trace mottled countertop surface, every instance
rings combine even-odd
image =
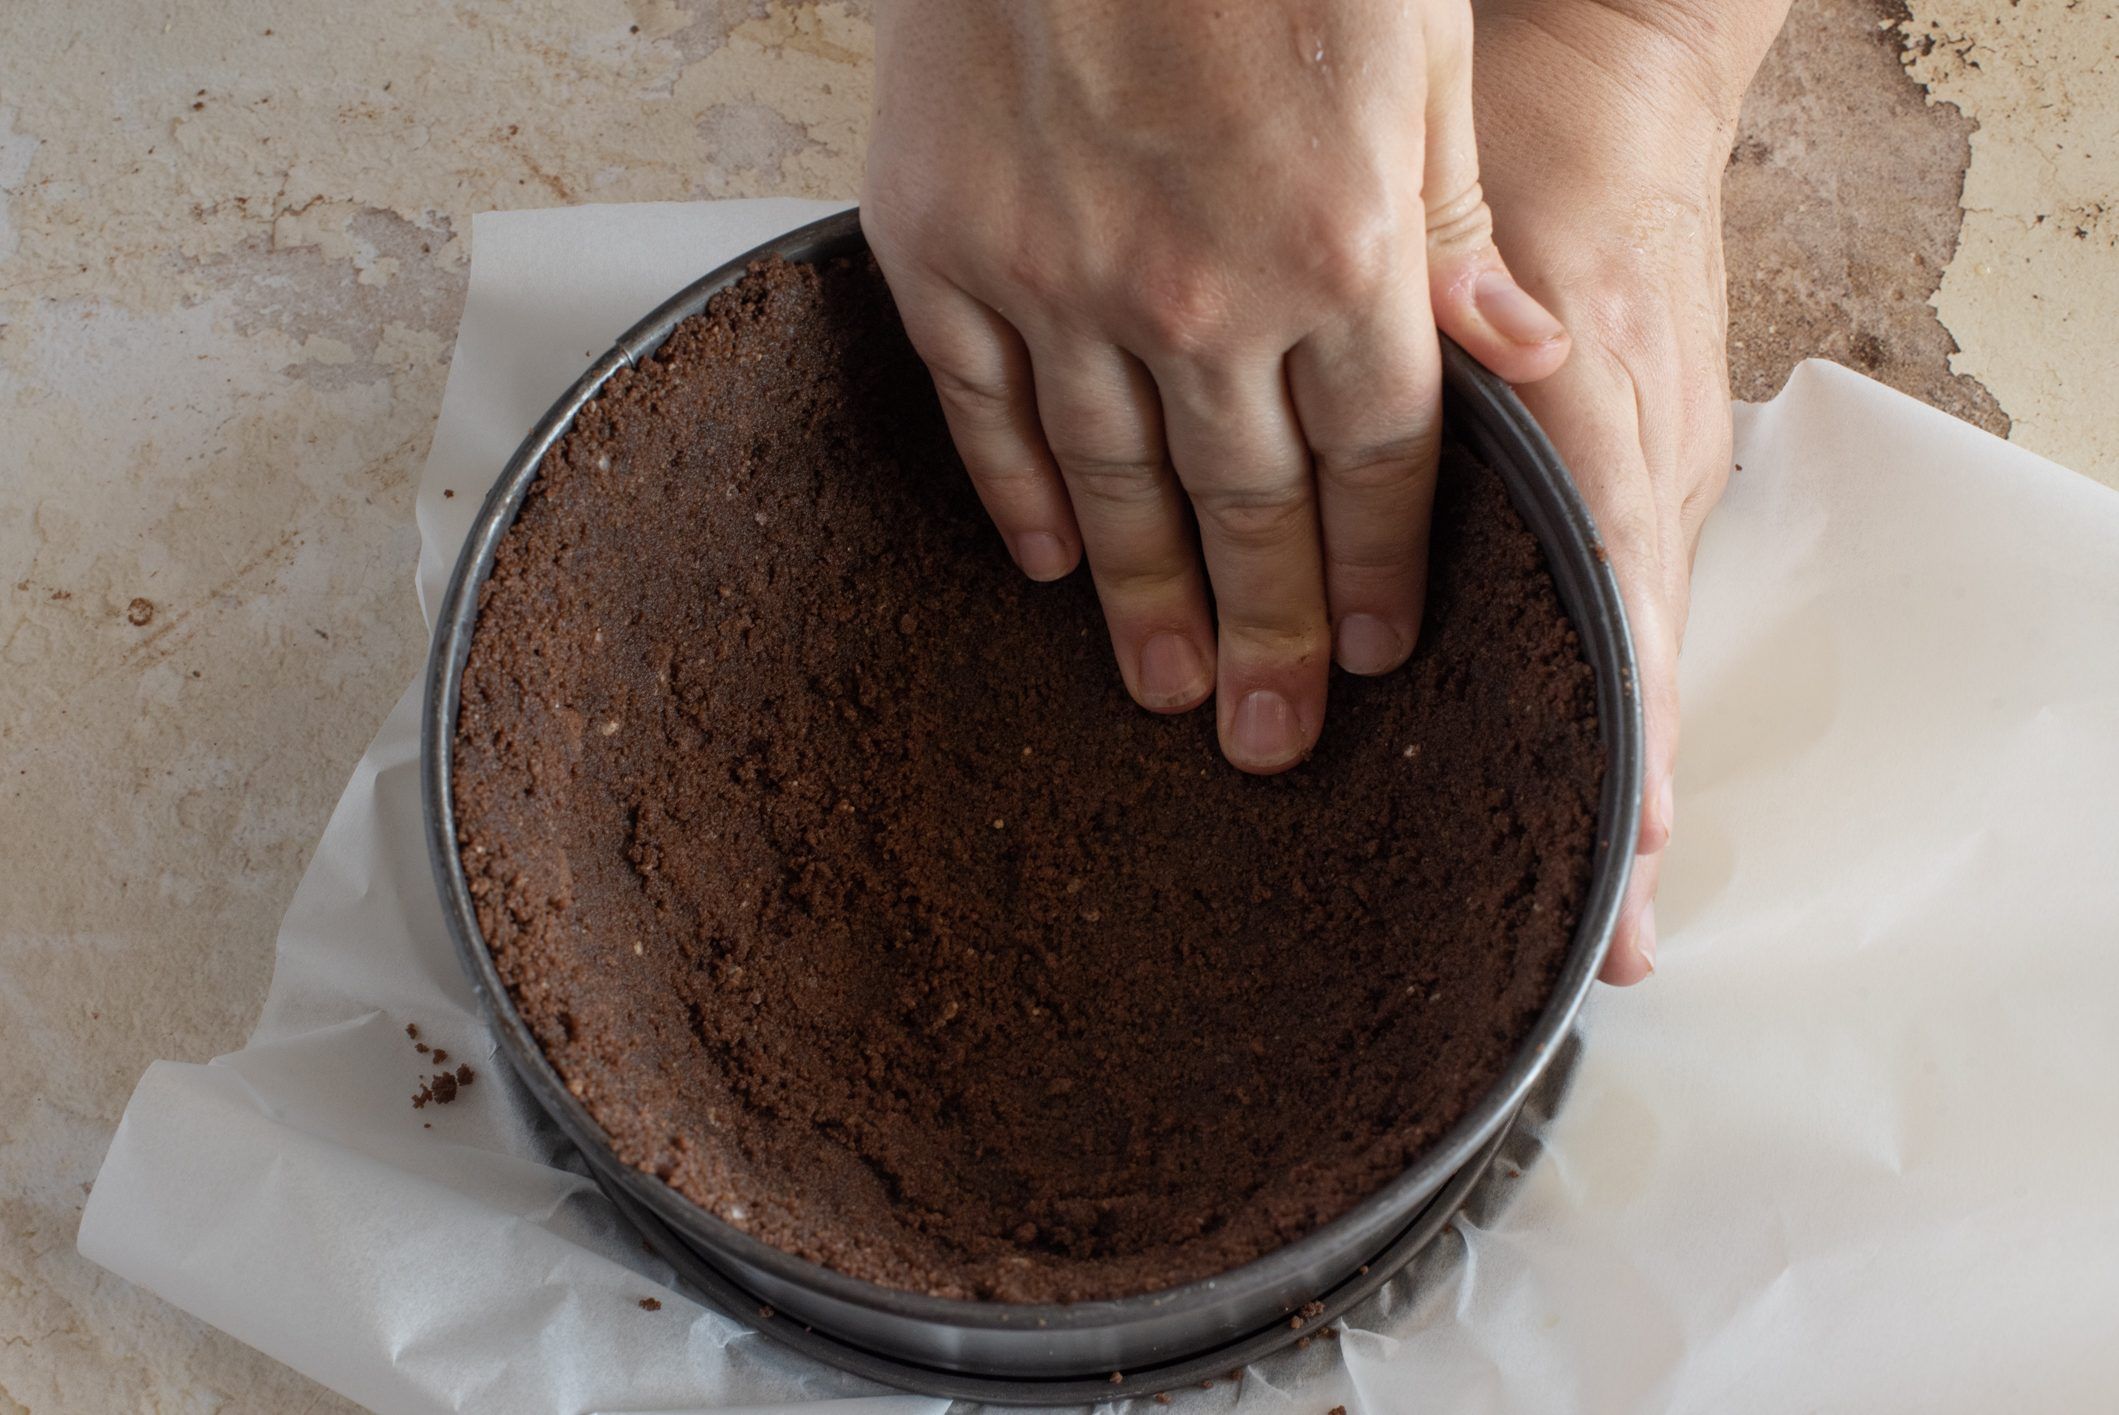
[[[481,209],[576,202],[855,193],[869,106],[871,31],[864,5],[735,0],[394,0],[330,7],[290,0],[85,1],[0,6],[0,861],[0,1412],[340,1410],[344,1401],[78,1258],[72,1246],[82,1202],[134,1081],[153,1058],[203,1059],[241,1044],[265,995],[277,920],[355,758],[420,662],[425,639],[413,597],[413,484],[435,418],[464,289],[470,216]],[[1803,0],[1752,97],[1727,183],[1734,358],[1740,397],[1768,397],[1801,356],[1831,356],[2110,483],[2119,478],[2119,0]]]

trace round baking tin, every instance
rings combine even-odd
[[[1317,1294],[1316,1309],[1298,1328],[1281,1319],[1248,1336],[1159,1365],[1085,1377],[1015,1379],[970,1374],[914,1364],[853,1345],[778,1312],[714,1266],[710,1258],[691,1248],[608,1174],[592,1165],[591,1174],[619,1211],[672,1268],[680,1282],[723,1312],[740,1318],[777,1343],[856,1374],[920,1393],[993,1404],[1046,1406],[1102,1402],[1221,1382],[1306,1336],[1315,1337],[1341,1319],[1358,1320],[1357,1307],[1410,1269],[1419,1281],[1430,1261],[1450,1261],[1434,1243],[1461,1209],[1472,1209],[1483,1224],[1510,1204],[1512,1184],[1542,1151],[1542,1126],[1562,1104],[1579,1062],[1580,1040],[1576,1033],[1561,1047],[1511,1121],[1447,1182],[1398,1235],[1333,1289]]]
[[[600,1127],[564,1084],[518,1013],[482,939],[457,851],[452,782],[454,731],[481,586],[545,456],[616,372],[648,358],[672,330],[766,255],[811,263],[865,252],[857,212],[850,210],[785,234],[702,277],[646,317],[597,360],[533,428],[490,490],[462,551],[438,614],[422,718],[422,787],[429,853],[450,934],[489,1023],[515,1072],[624,1207],[651,1219],[741,1298],[828,1338],[817,1354],[860,1352],[889,1365],[918,1389],[917,1373],[1000,1382],[1108,1381],[1109,1372],[1165,1368],[1280,1326],[1304,1305],[1338,1289],[1417,1224],[1455,1177],[1476,1168],[1563,1044],[1610,945],[1639,827],[1642,735],[1634,659],[1619,592],[1588,513],[1556,453],[1507,385],[1453,346],[1444,345],[1445,415],[1453,432],[1502,477],[1518,511],[1539,541],[1597,680],[1600,733],[1606,761],[1590,892],[1553,995],[1505,1072],[1468,1115],[1405,1171],[1355,1208],[1300,1240],[1220,1276],[1130,1298],[1060,1305],[974,1302],[900,1291],[856,1279],[770,1246],[715,1217],[658,1179],[618,1161]]]
[[[1444,1185],[1404,1230],[1334,1287],[1315,1296],[1316,1309],[1296,1328],[1283,1316],[1259,1330],[1216,1347],[1191,1352],[1158,1365],[1086,1376],[1012,1378],[973,1374],[916,1364],[858,1347],[779,1312],[715,1267],[711,1258],[694,1250],[625,1191],[598,1173],[597,1179],[616,1206],[683,1281],[720,1310],[748,1322],[775,1341],[855,1374],[920,1393],[993,1404],[1042,1406],[1087,1404],[1221,1382],[1235,1371],[1308,1335],[1315,1336],[1392,1280],[1442,1233],[1477,1183],[1488,1175],[1510,1131],[1505,1128]]]

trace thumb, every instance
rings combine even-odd
[[[1535,382],[1556,371],[1566,361],[1570,338],[1557,317],[1516,282],[1494,243],[1492,218],[1481,189],[1473,120],[1470,14],[1444,4],[1441,21],[1429,26],[1429,72],[1423,182],[1429,291],[1435,324],[1482,364],[1511,383]]]

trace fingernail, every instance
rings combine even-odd
[[[1282,764],[1301,753],[1302,744],[1299,724],[1292,705],[1282,694],[1271,690],[1253,690],[1240,700],[1233,715],[1229,743],[1242,764],[1257,767],[1270,767]]]
[[[1517,285],[1505,271],[1490,269],[1480,274],[1474,285],[1474,302],[1483,319],[1506,338],[1523,345],[1541,345],[1561,337],[1565,331],[1560,322],[1535,299]]]
[[[1205,660],[1188,636],[1172,631],[1156,633],[1143,645],[1140,656],[1138,685],[1144,705],[1155,708],[1188,706],[1202,699],[1208,687]]]
[[[1636,933],[1636,946],[1651,974],[1656,970],[1657,934],[1654,903],[1650,902],[1642,911]]]
[[[1030,531],[1017,535],[1012,542],[1014,557],[1024,573],[1036,581],[1051,581],[1065,576],[1073,567],[1073,557],[1060,539],[1048,532]]]
[[[1341,667],[1352,673],[1363,675],[1380,674],[1398,666],[1406,656],[1404,642],[1398,632],[1378,616],[1365,613],[1345,615],[1339,622],[1335,634],[1336,657]]]

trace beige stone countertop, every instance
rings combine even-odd
[[[0,9],[0,862],[0,1412],[299,1411],[351,1408],[301,1377],[86,1263],[73,1249],[81,1205],[134,1081],[155,1057],[202,1060],[243,1042],[269,982],[276,923],[356,757],[423,657],[411,506],[463,300],[470,215],[484,209],[578,202],[855,193],[867,120],[871,29],[865,5],[743,0],[386,0],[351,6],[236,0],[16,2]],[[2112,484],[2119,479],[2119,0],[1803,0],[1753,93],[1727,180],[1734,360],[1740,397],[1768,397],[1801,356],[1830,356]]]

